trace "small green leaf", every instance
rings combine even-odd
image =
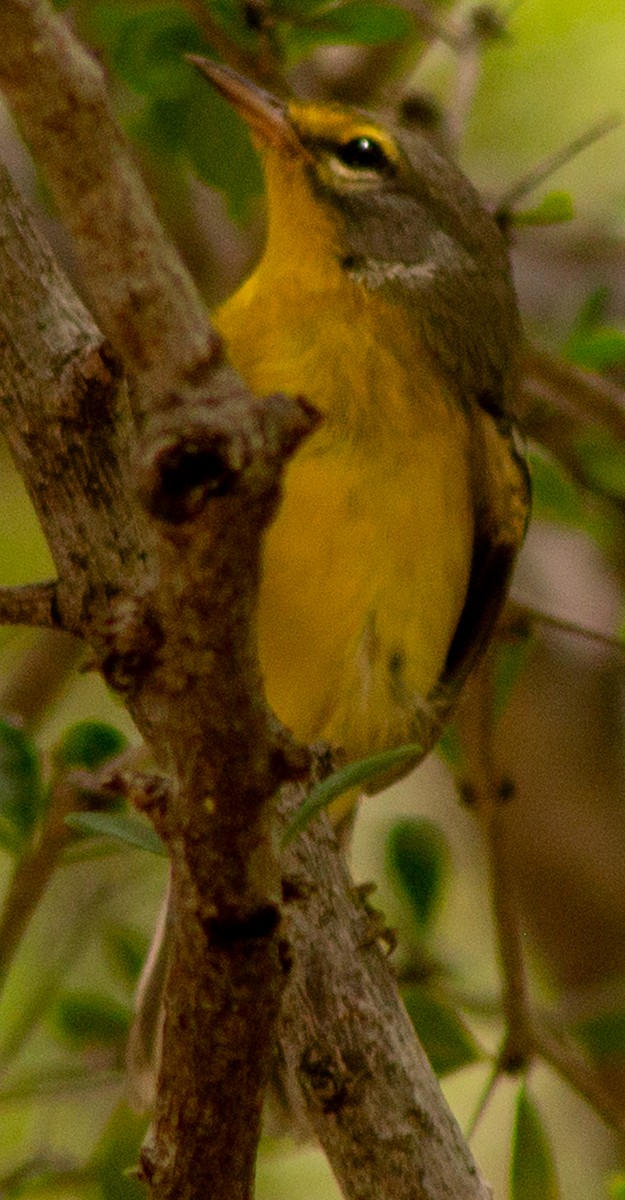
[[[531,472],[534,516],[543,520],[578,526],[583,525],[584,511],[580,496],[574,484],[559,465],[545,454],[536,450],[530,450],[528,457]]]
[[[612,1176],[608,1182],[608,1188],[607,1188],[609,1200],[625,1200],[625,1174],[622,1173],[617,1175]]]
[[[462,760],[462,751],[457,726],[453,723],[444,729],[436,748],[442,759],[453,772],[457,774]]]
[[[76,1048],[84,1048],[91,1045],[112,1046],[122,1043],[126,1038],[132,1018],[132,1010],[110,998],[95,992],[76,991],[64,995],[59,998],[52,1015],[53,1022],[60,1037]]]
[[[190,88],[190,75],[183,54],[202,51],[202,39],[193,21],[180,6],[166,4],[153,6],[127,16],[125,20],[117,23],[114,40],[110,46],[112,65],[124,82],[137,94],[166,99],[178,99],[187,96]]]
[[[575,1025],[574,1032],[584,1043],[594,1058],[599,1061],[612,1060],[625,1057],[625,1011],[621,1010],[589,1017]]]
[[[604,492],[621,500],[625,498],[625,452],[615,439],[604,433],[594,431],[578,441],[579,453],[589,477]]]
[[[316,8],[308,23],[311,30],[318,30],[325,41],[328,34],[334,42],[374,45],[392,41],[399,41],[408,35],[413,28],[408,12],[394,5],[367,0],[347,0],[341,4],[334,1]]]
[[[181,100],[156,97],[149,100],[135,119],[130,122],[128,127],[131,136],[148,150],[162,166],[164,158],[173,159],[185,153],[185,144],[188,115],[188,96]],[[168,178],[175,165],[171,161],[167,163]]]
[[[285,24],[281,31],[288,65],[292,66],[315,51],[321,45],[348,44],[373,45],[400,41],[411,34],[414,28],[408,13],[390,5],[373,3],[355,3],[350,2],[332,7],[328,4],[313,7],[312,13],[306,6],[297,5],[297,11],[291,6],[290,14],[285,14]]]
[[[98,1145],[87,1167],[89,1174],[99,1185],[100,1200],[145,1200],[145,1188],[133,1172],[139,1161],[141,1146],[149,1119],[143,1115],[139,1116],[130,1110],[122,1101],[113,1111]]]
[[[54,765],[61,770],[68,770],[74,768],[83,768],[89,770],[96,770],[108,760],[119,754],[127,745],[127,739],[123,733],[109,724],[93,720],[84,720],[74,724],[65,732],[53,752]]]
[[[625,361],[625,332],[615,327],[603,326],[596,329],[592,332],[572,336],[569,340],[565,349],[566,356],[569,361],[583,368],[600,372],[619,366]]]
[[[397,879],[413,910],[420,926],[424,929],[430,924],[439,905],[444,884],[448,874],[450,856],[447,841],[441,830],[435,823],[425,819],[406,819],[398,822],[389,833],[386,848],[386,861],[391,874]]]
[[[106,947],[114,968],[128,989],[134,989],[143,965],[149,946],[149,940],[143,931],[133,926],[121,925],[108,930],[106,936]]]
[[[580,333],[588,333],[595,329],[604,322],[610,295],[609,289],[605,284],[593,289],[583,301],[575,318],[572,331],[573,336]]]
[[[473,1036],[458,1013],[448,1004],[432,996],[424,987],[411,986],[403,990],[402,995],[407,1012],[433,1068],[437,1075],[445,1075],[481,1060],[484,1056]]]
[[[64,820],[69,827],[82,833],[113,838],[123,843],[167,858],[167,851],[163,843],[151,826],[137,818],[125,813],[105,812],[90,812],[86,813],[76,812],[68,815]]]
[[[422,754],[421,747],[416,744],[409,744],[391,750],[385,751],[341,768],[313,788],[289,824],[283,836],[282,845],[286,846],[337,798],[352,788],[362,788],[365,784],[370,784],[396,767],[406,764],[407,769],[412,760],[418,760]]]
[[[16,852],[33,831],[35,824],[44,807],[44,799],[42,787],[38,752],[32,740],[20,729],[9,722],[0,720],[0,843],[12,852]]]
[[[575,215],[572,198],[568,193],[555,191],[546,195],[535,208],[513,213],[512,218],[512,224],[516,227],[553,224],[567,222],[573,219]]]
[[[505,712],[514,688],[523,673],[534,650],[534,645],[530,636],[500,645],[495,660],[494,683],[495,694],[494,699],[495,712],[497,719]]]
[[[538,1110],[532,1098],[528,1095],[525,1085],[521,1086],[517,1100],[512,1148],[510,1182],[510,1200],[559,1200],[560,1194],[550,1144]]]

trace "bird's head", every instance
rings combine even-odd
[[[190,59],[245,118],[263,158],[267,183],[269,220],[268,249],[294,265],[301,263],[308,270],[330,258],[354,282],[410,307],[432,353],[464,391],[491,393],[494,406],[504,401],[514,374],[519,321],[504,240],[472,185],[454,163],[442,155],[425,134],[386,123],[365,111],[335,104],[280,100],[227,67],[192,55]]]

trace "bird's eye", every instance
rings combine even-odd
[[[336,148],[336,157],[346,166],[353,169],[380,172],[389,166],[389,161],[385,152],[379,142],[369,136],[363,135],[352,139]]]

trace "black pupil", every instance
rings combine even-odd
[[[357,169],[382,170],[388,165],[388,160],[380,144],[370,137],[365,135],[352,139],[337,149],[337,156],[346,166]]]

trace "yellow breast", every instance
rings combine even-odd
[[[438,679],[466,594],[473,540],[468,431],[461,407],[445,388],[420,343],[413,314],[401,304],[393,304],[350,280],[328,249],[328,231],[319,229],[319,248],[312,225],[306,252],[276,254],[276,240],[269,236],[268,250],[258,269],[216,316],[233,362],[256,393],[303,394],[325,414],[323,426],[298,452],[287,470],[281,507],[266,540],[259,612],[259,642],[268,700],[284,722],[303,740],[324,738],[344,747],[351,758],[412,739],[421,704]],[[274,205],[272,220],[280,220]]]

